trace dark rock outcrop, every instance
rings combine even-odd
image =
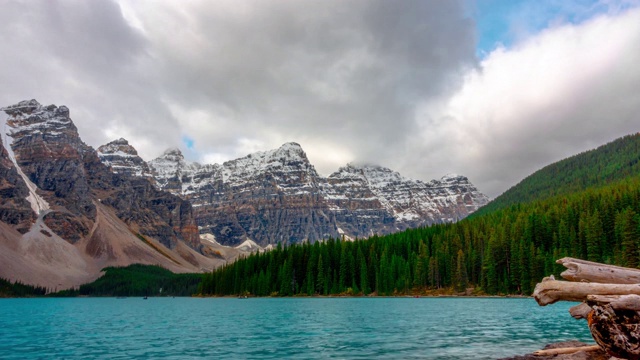
[[[0,137],[0,221],[12,225],[21,233],[26,233],[37,216],[26,199],[29,195],[29,191],[27,187],[20,177]]]

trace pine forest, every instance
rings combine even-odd
[[[353,241],[332,240],[281,247],[268,252],[254,254],[205,275],[198,289],[200,294],[217,296],[234,295],[277,296],[310,295],[410,295],[427,294],[440,290],[457,294],[515,294],[530,295],[536,283],[552,273],[558,276],[562,269],[554,260],[567,256],[637,268],[640,264],[640,177],[638,168],[640,134],[625,137],[592,151],[575,156],[546,168],[528,178],[505,194],[508,199],[498,197],[493,209],[454,224],[441,224],[388,235]],[[534,199],[528,189],[536,189],[542,194]]]

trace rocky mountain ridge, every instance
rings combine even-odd
[[[148,163],[158,187],[190,201],[194,209],[201,234],[210,234],[222,245],[237,245],[249,239],[262,246],[278,243],[292,243],[344,236],[348,238],[363,237],[403,230],[407,228],[460,220],[488,202],[488,198],[474,187],[465,176],[451,175],[428,182],[409,179],[387,168],[369,165],[360,166],[349,164],[327,177],[320,176],[308,159],[301,146],[296,143],[286,143],[277,149],[259,152],[220,164],[202,164],[186,161],[179,149],[171,149]]]
[[[177,272],[209,270],[224,260],[204,257],[192,208],[189,202],[159,189],[141,173],[114,172],[102,163],[97,151],[82,142],[66,106],[43,106],[34,99],[0,109],[6,117],[1,120],[0,161],[0,277],[15,281],[45,286],[54,284],[66,287],[80,284],[96,278],[103,267],[135,263],[158,264]],[[116,152],[119,157],[135,155],[121,143]]]

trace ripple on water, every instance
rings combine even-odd
[[[0,359],[35,358],[96,359],[181,359],[190,358],[313,359],[336,358],[366,359],[385,358],[456,359],[491,359],[533,351],[550,342],[574,339],[591,341],[585,322],[573,321],[567,312],[570,304],[558,304],[540,309],[532,299],[379,298],[245,299],[150,298],[146,301],[136,298],[78,298],[74,299],[0,299]]]

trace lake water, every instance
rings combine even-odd
[[[216,358],[235,359],[319,359],[330,358],[389,359],[492,359],[531,352],[551,342],[575,339],[592,342],[585,322],[575,320],[568,314],[569,302],[540,307],[531,299],[471,298],[266,298],[252,299],[216,298],[125,298],[69,298],[63,299],[38,298],[34,299],[0,299],[0,359],[7,359],[162,359]]]

